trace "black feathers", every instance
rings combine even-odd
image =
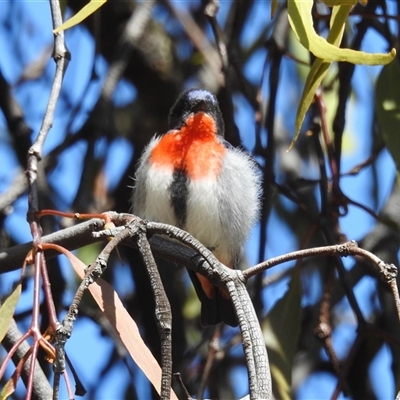
[[[168,120],[169,129],[180,129],[185,123],[190,114],[201,111],[210,115],[215,121],[217,128],[217,134],[222,137],[224,136],[224,121],[216,97],[206,90],[194,89],[190,89],[181,94],[171,109]]]
[[[175,169],[173,173],[173,180],[170,187],[171,195],[171,203],[175,213],[176,217],[179,222],[179,226],[181,227],[185,224],[187,212],[188,185],[188,178],[184,170],[179,169]]]

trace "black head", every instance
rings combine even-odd
[[[217,128],[217,134],[224,137],[224,123],[220,109],[216,97],[208,91],[199,89],[191,89],[186,91],[185,91],[180,95],[170,111],[168,121],[169,129],[178,129],[182,127],[189,116],[193,113],[199,112],[201,111],[211,116],[215,121]]]

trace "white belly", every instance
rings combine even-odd
[[[146,200],[143,218],[153,221],[165,223],[176,226],[188,232],[204,245],[212,250],[223,263],[231,263],[227,241],[220,221],[219,204],[217,196],[217,180],[210,178],[206,178],[188,182],[188,189],[186,217],[184,224],[181,227],[175,214],[171,201],[171,194],[170,187],[173,179],[171,172],[156,168],[150,168],[147,175],[146,184]]]
[[[140,216],[151,221],[160,222],[176,226],[177,225],[177,221],[171,202],[171,195],[169,189],[172,182],[172,173],[161,169],[150,168],[146,177],[146,183],[145,187],[146,193],[146,200],[143,212]]]
[[[217,248],[221,243],[221,239],[223,235],[219,211],[219,202],[217,196],[217,180],[208,178],[189,182],[188,188],[189,190],[187,205],[187,214],[185,226],[182,228],[190,233],[206,246],[210,248]]]

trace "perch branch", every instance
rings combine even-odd
[[[139,250],[149,276],[155,302],[155,314],[157,326],[159,332],[161,344],[161,364],[162,368],[161,391],[161,400],[168,400],[170,397],[170,393],[172,374],[172,316],[170,304],[167,297],[150,245],[147,239],[145,230],[140,230],[137,241]]]

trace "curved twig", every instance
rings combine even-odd
[[[170,399],[170,393],[172,374],[172,316],[170,304],[166,295],[157,266],[144,230],[139,233],[137,240],[139,250],[149,276],[155,302],[155,315],[161,343],[161,364],[162,368],[161,389],[161,399],[166,400]]]

